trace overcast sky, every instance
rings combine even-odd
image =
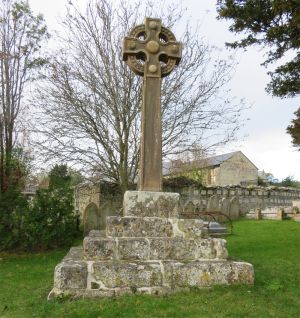
[[[300,180],[300,152],[295,150],[291,145],[291,138],[286,132],[286,128],[294,116],[293,113],[297,110],[300,105],[300,98],[286,99],[273,98],[265,93],[265,87],[269,80],[267,73],[267,69],[260,65],[264,61],[263,52],[259,47],[249,49],[245,52],[241,50],[236,51],[236,58],[238,62],[237,68],[230,86],[233,95],[239,98],[244,98],[254,106],[244,115],[250,119],[242,129],[241,135],[248,136],[236,144],[232,144],[221,151],[226,152],[240,150],[261,170],[272,173],[277,178],[281,179],[291,175],[296,179]],[[187,8],[191,23],[200,25],[200,31],[204,38],[211,44],[219,47],[224,48],[224,42],[234,40],[235,36],[228,31],[228,23],[224,21],[220,21],[216,20],[215,0],[184,0],[183,3]],[[56,28],[60,16],[64,14],[66,1],[62,0],[28,0],[35,13],[43,13],[50,31]],[[84,3],[86,0],[79,0],[79,3]],[[143,21],[143,17],[141,17],[141,24]]]

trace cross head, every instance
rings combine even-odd
[[[144,24],[134,27],[127,38],[126,36],[123,43],[123,60],[126,61],[131,70],[138,75],[143,76],[143,90],[142,119],[139,178],[139,191],[162,191],[162,155],[161,108],[160,104],[161,88],[161,78],[170,74],[174,68],[181,61],[182,44],[176,41],[174,34],[168,29],[162,26],[160,19],[150,18],[146,18]]]

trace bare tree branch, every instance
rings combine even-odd
[[[122,40],[132,27],[143,22],[141,16],[155,16],[159,8],[150,2],[145,7],[140,0],[133,6],[124,1],[95,0],[88,3],[84,13],[71,3],[68,8],[68,13],[63,22],[67,35],[61,38],[62,48],[53,58],[45,78],[45,82],[39,87],[37,103],[40,107],[40,115],[38,119],[38,144],[42,154],[50,162],[57,160],[72,161],[92,171],[97,171],[103,177],[119,183],[124,191],[135,180],[138,171],[139,151],[141,95],[142,80],[133,74],[122,60],[121,47]],[[239,116],[243,108],[243,104],[235,104],[230,97],[224,99],[221,95],[232,74],[234,60],[215,59],[213,48],[203,42],[198,36],[198,29],[193,31],[187,24],[180,39],[184,44],[183,58],[180,66],[168,77],[162,81],[162,98],[163,155],[177,154],[190,148],[197,142],[203,144],[208,132],[229,130],[222,137],[213,141],[208,146],[229,142],[233,138],[241,123]],[[183,11],[178,5],[171,5],[161,17],[165,25],[175,30],[182,20]]]

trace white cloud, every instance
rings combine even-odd
[[[256,138],[250,137],[249,138],[240,149],[244,152],[247,157],[261,170],[272,173],[277,178],[282,179],[288,176],[294,176],[295,179],[300,180],[300,156],[299,151],[296,151],[295,148],[291,147],[290,137],[286,134],[282,134],[281,132],[273,132],[271,133],[264,133],[255,137]]]

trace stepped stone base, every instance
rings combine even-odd
[[[54,287],[48,298],[64,296],[83,297],[106,297],[127,294],[143,293],[152,294],[160,294],[171,293],[193,287],[205,287],[222,284],[253,284],[254,280],[253,266],[249,263],[228,261],[228,256],[225,239],[207,237],[207,230],[202,220],[195,219],[177,219],[179,195],[171,193],[142,192],[132,191],[126,193],[124,197],[124,217],[107,217],[107,226],[105,231],[93,231],[84,239],[83,247],[72,248],[60,264],[56,266],[54,276]],[[142,218],[137,212],[142,211]]]

